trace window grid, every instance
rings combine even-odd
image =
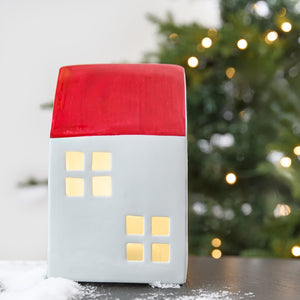
[[[84,197],[86,192],[84,185],[89,183],[91,186],[91,197],[111,197],[112,193],[112,188],[111,171],[112,167],[111,160],[111,152],[97,151],[92,152],[90,157],[90,162],[86,165],[84,159],[85,155],[84,152],[76,151],[65,151],[65,169],[67,173],[65,177],[65,195],[68,197]],[[82,175],[72,176],[72,172],[74,171],[82,173]],[[92,175],[86,177],[91,179],[84,180],[84,175],[88,173]],[[88,164],[91,168],[86,168]],[[88,180],[89,182],[84,182]]]
[[[170,263],[170,245],[169,241],[170,231],[170,217],[162,217],[152,216],[151,219],[151,236],[152,237],[160,236],[160,238],[166,238],[166,240],[162,242],[151,242],[151,261],[154,263]],[[143,235],[145,240],[144,232],[148,232],[144,228],[144,217],[142,216],[126,215],[125,219],[126,235],[129,237]],[[134,243],[129,241],[126,245],[126,257],[127,261],[144,262],[144,242]]]

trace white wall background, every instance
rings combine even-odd
[[[173,12],[176,22],[185,23],[196,21],[211,27],[219,26],[219,11],[218,0],[113,0],[109,1],[99,0],[54,0],[50,1],[36,0],[1,0],[0,5],[0,97],[1,101],[0,118],[1,137],[0,162],[0,259],[46,259],[47,235],[47,187],[17,189],[18,182],[24,181],[31,176],[38,178],[47,178],[48,158],[48,146],[51,118],[51,111],[40,110],[40,104],[53,100],[59,66],[74,64],[125,62],[140,62],[143,53],[156,48],[157,38],[155,26],[146,19],[146,13],[152,13],[159,16],[165,16],[167,11]]]

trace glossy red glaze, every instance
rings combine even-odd
[[[51,134],[51,138],[98,135],[163,135],[186,136],[185,89],[185,77],[183,68],[175,65],[143,64],[100,64],[98,65],[88,65],[68,66],[60,68],[54,104]]]

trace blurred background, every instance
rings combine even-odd
[[[189,244],[191,254],[211,256],[217,259],[224,255],[279,257],[300,257],[300,47],[300,1],[292,0],[249,1],[243,0],[162,0],[143,1],[137,0],[87,1],[79,0],[69,1],[5,0],[0,2],[0,70],[2,107],[0,120],[2,129],[0,187],[0,259],[46,259],[47,237],[47,189],[48,147],[52,108],[58,71],[62,65],[97,63],[138,63],[143,62],[166,63],[182,65],[186,69],[187,89],[189,159]]]

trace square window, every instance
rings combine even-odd
[[[93,171],[98,170],[111,170],[111,153],[109,152],[93,152],[92,155],[92,169]]]
[[[84,183],[83,178],[79,178],[67,177],[65,179],[65,190],[66,196],[83,196],[84,194]]]
[[[127,243],[126,248],[126,256],[128,261],[143,261],[143,244],[137,243]]]
[[[76,170],[83,170],[84,168],[84,153],[82,152],[67,151],[65,154],[65,168],[67,171]]]
[[[153,243],[152,246],[152,262],[169,262],[170,258],[170,249],[169,244],[163,244]]]
[[[92,179],[92,195],[95,196],[111,196],[111,176],[93,176]]]
[[[127,215],[126,218],[126,231],[127,235],[143,235],[144,231],[144,218],[141,216],[131,216]]]
[[[152,231],[152,235],[162,235],[166,236],[169,235],[169,217],[152,217],[152,227],[151,225]]]

